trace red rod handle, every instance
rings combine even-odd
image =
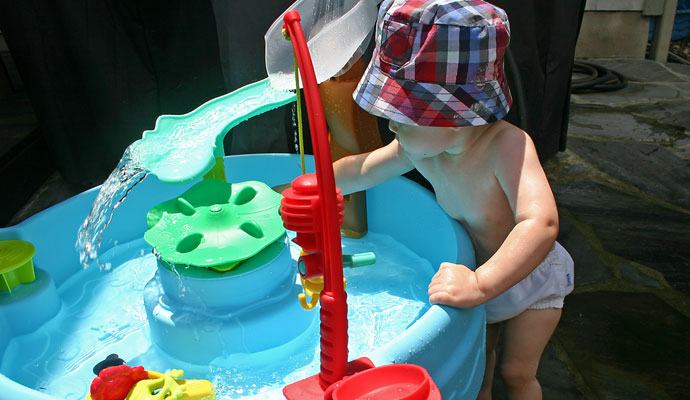
[[[342,258],[336,189],[326,122],[320,95],[312,62],[300,22],[301,18],[296,10],[286,12],[283,18],[296,55],[303,84],[314,153],[319,194],[321,200],[324,243],[324,289],[321,294],[321,371],[319,375],[320,385],[324,388],[342,379],[347,373],[347,313],[346,294],[343,287]]]

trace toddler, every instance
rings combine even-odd
[[[512,101],[503,70],[503,54],[509,41],[509,23],[504,11],[481,0],[384,0],[380,9],[376,32],[376,47],[371,61],[354,94],[355,101],[369,113],[388,119],[390,129],[396,136],[392,143],[367,153],[345,157],[334,163],[336,183],[346,194],[366,189],[416,168],[433,186],[437,201],[444,211],[467,229],[474,245],[478,267],[474,270],[450,260],[441,264],[431,281],[428,291],[431,303],[467,308],[485,304],[487,319],[487,361],[484,379],[479,398],[490,398],[499,328],[505,331],[500,373],[512,399],[540,399],[542,390],[535,376],[541,356],[560,318],[564,297],[573,290],[573,262],[567,252],[556,241],[559,225],[555,200],[531,139],[524,131],[502,119],[509,110]]]

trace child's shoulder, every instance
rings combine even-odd
[[[528,136],[526,132],[511,123],[504,120],[500,120],[490,124],[488,131],[493,132],[492,139],[495,140],[514,140],[522,138]]]
[[[490,133],[490,143],[489,147],[491,152],[500,157],[504,157],[508,153],[512,154],[530,152],[534,151],[534,145],[529,135],[524,131],[518,127],[506,121],[501,120],[494,122],[487,133]]]

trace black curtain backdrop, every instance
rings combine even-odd
[[[291,4],[291,0],[263,0],[259,3],[228,0],[52,0],[0,0],[0,26],[26,87],[43,134],[52,149],[57,167],[67,181],[88,187],[102,183],[115,166],[128,145],[139,138],[144,130],[152,129],[159,114],[185,114],[206,101],[265,77],[263,35],[274,20]],[[516,122],[531,134],[542,160],[565,148],[566,140],[572,63],[585,0],[537,0],[509,1],[493,0],[509,14],[512,35],[510,48],[521,76],[527,119],[519,122],[515,108],[506,119]],[[289,107],[285,107],[241,124],[225,137],[227,154],[293,151]]]
[[[248,1],[226,0],[212,0],[217,25],[223,71],[228,92],[267,77],[265,64],[264,35],[271,25],[295,0],[266,0]],[[224,145],[226,154],[238,154],[276,152],[294,152],[292,120],[291,115],[292,105],[287,105],[252,118],[240,124],[225,136]]]
[[[580,28],[586,0],[491,0],[492,3],[504,9],[509,17],[511,32],[510,50],[517,64],[524,92],[525,103],[520,106],[525,107],[527,116],[526,121],[518,121],[516,107],[511,111],[506,119],[519,125],[530,134],[542,160],[549,158],[559,151],[565,150],[566,144],[570,98],[570,83],[576,43]]]
[[[128,145],[141,137],[143,131],[154,127],[156,118],[162,114],[185,114],[206,101],[226,92],[218,52],[218,42],[213,10],[210,2],[194,0],[51,0],[0,0],[0,26],[22,78],[38,120],[41,131],[52,149],[57,167],[67,181],[87,187],[100,184],[114,168]]]

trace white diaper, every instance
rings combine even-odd
[[[510,319],[518,315],[527,309],[534,309],[563,308],[564,297],[573,290],[574,270],[574,264],[570,255],[557,241],[554,247],[540,265],[521,281],[505,292],[485,304],[487,323],[494,323]]]

